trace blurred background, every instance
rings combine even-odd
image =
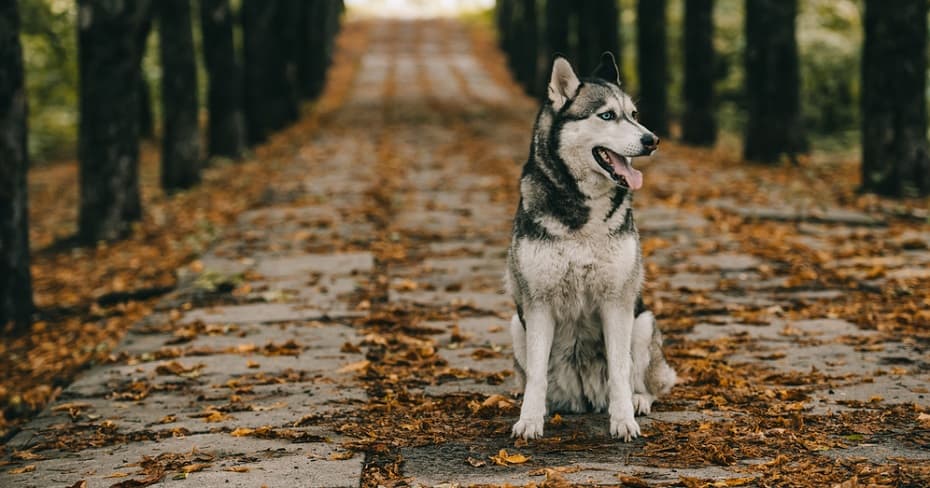
[[[860,89],[860,67],[863,31],[863,2],[852,0],[803,0],[798,6],[796,29],[801,85],[801,115],[814,149],[845,150],[859,141]],[[72,0],[32,0],[20,3],[22,22],[22,40],[30,105],[30,154],[35,165],[73,155],[77,138],[77,102],[78,76],[76,24],[77,4]],[[739,134],[747,121],[743,70],[745,0],[717,0],[706,4],[712,5],[714,58],[712,68],[717,114],[721,131]],[[418,17],[461,15],[492,21],[494,0],[348,0],[349,15],[372,15]],[[683,113],[685,6],[690,1],[668,1],[665,14],[667,53],[668,112],[672,118],[679,119]],[[636,94],[640,92],[640,79],[637,67],[637,0],[618,0],[618,45],[622,50],[623,80],[627,89]],[[150,87],[152,100],[159,100],[161,69],[157,56],[158,30],[151,32],[143,62],[143,73]],[[539,26],[545,25],[545,1],[539,0]],[[200,91],[205,95],[207,78],[200,63]],[[549,62],[550,50],[540,49],[541,61]],[[194,35],[196,49],[201,49],[198,35]],[[152,107],[157,117],[160,107],[154,102]],[[540,34],[539,47],[544,47]],[[241,2],[232,1],[234,8]]]

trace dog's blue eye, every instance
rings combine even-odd
[[[616,115],[615,112],[611,111],[607,111],[599,114],[598,115],[602,120],[609,121],[616,119]]]

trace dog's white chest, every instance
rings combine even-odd
[[[515,257],[528,291],[536,298],[562,304],[571,308],[584,307],[584,303],[614,297],[622,293],[632,278],[638,275],[638,257],[637,242],[634,236],[615,237],[605,236],[601,238],[564,239],[552,241],[522,240],[517,247],[518,251]]]

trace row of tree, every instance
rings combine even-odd
[[[148,87],[140,67],[152,26],[157,26],[162,73],[161,102],[162,126],[161,185],[169,193],[196,185],[209,156],[239,159],[247,149],[298,118],[301,100],[315,97],[321,92],[344,5],[341,0],[242,0],[239,12],[234,11],[229,0],[136,0],[119,3],[107,0],[78,0],[78,17],[80,206],[77,238],[87,244],[124,237],[142,214],[139,187],[139,138],[153,131]],[[17,0],[0,0],[0,328],[12,321],[21,327],[29,323],[33,308],[29,268],[26,176],[28,168],[26,113],[27,109]],[[208,78],[206,149],[201,146],[197,73],[198,54],[194,40],[194,17],[198,9],[203,60]],[[241,48],[237,48],[235,31],[241,29]]]
[[[866,0],[863,16],[864,34],[861,71],[861,100],[862,189],[890,196],[930,195],[930,157],[927,140],[927,87],[928,3],[924,0],[904,0],[896,1]],[[747,116],[744,132],[744,158],[772,164],[786,155],[791,159],[808,150],[808,139],[802,121],[798,46],[796,32],[798,0],[745,0],[744,103]],[[602,51],[620,54],[620,20],[618,0],[573,1],[569,0],[496,0],[496,21],[501,44],[516,79],[534,96],[544,96],[550,58],[556,51],[568,55],[581,73],[590,73]],[[682,142],[708,147],[717,141],[717,123],[714,99],[715,67],[713,0],[684,0],[683,43],[683,111],[680,120]],[[639,82],[639,111],[644,124],[660,135],[668,135],[670,122],[667,91],[670,65],[667,58],[667,0],[638,0],[636,10],[636,65]]]

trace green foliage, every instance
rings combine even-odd
[[[859,58],[862,42],[861,14],[858,0],[802,0],[796,26],[800,60],[802,117],[806,130],[818,136],[812,142],[833,147],[856,141],[858,134],[859,107],[858,103],[859,83]],[[718,108],[721,127],[740,134],[745,120],[743,83],[744,17],[745,0],[716,0],[714,13],[718,79],[717,84]]]
[[[29,99],[29,150],[32,161],[38,162],[74,153],[77,137],[78,103],[77,91],[78,85],[76,16],[77,9],[75,0],[33,0],[19,3],[22,20],[21,40],[23,45],[27,94]]]

